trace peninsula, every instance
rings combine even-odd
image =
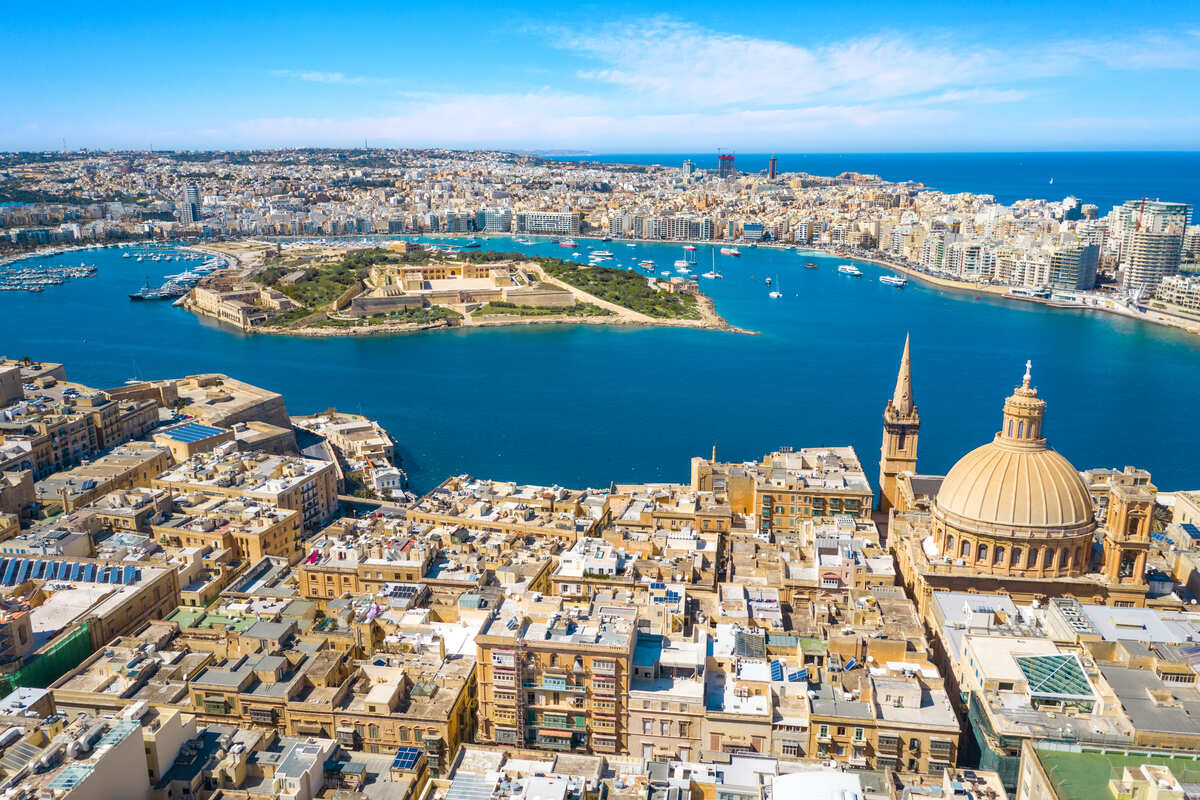
[[[307,242],[279,243],[240,241],[210,247],[230,257],[238,266],[208,275],[183,298],[181,305],[194,312],[253,333],[325,337],[394,334],[438,329],[553,324],[589,324],[696,328],[750,333],[730,325],[718,315],[710,298],[700,292],[696,282],[676,276],[669,280],[604,266],[602,258],[585,265],[554,258],[534,258],[521,254],[465,250],[450,252],[405,241],[386,242],[384,247],[356,248]]]

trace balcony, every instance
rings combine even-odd
[[[546,691],[567,692],[574,692],[585,693],[587,687],[564,684],[560,685],[530,682],[522,682],[522,688],[529,689]]]

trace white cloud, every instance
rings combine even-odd
[[[347,75],[341,72],[330,72],[303,70],[276,69],[271,71],[273,76],[315,83],[347,85],[358,85],[373,82],[372,79],[361,76],[355,76]]]
[[[1035,142],[1038,135],[1061,142],[1055,132],[1094,112],[1064,94],[1061,107],[1031,115],[1022,104],[1034,97],[1054,98],[1063,78],[1133,70],[1200,68],[1200,31],[1133,34],[1115,41],[1046,40],[1015,49],[989,46],[926,30],[919,39],[885,31],[815,46],[717,31],[661,16],[600,25],[583,33],[542,28],[535,31],[578,62],[563,72],[564,81],[536,90],[483,93],[433,86],[417,91],[399,89],[401,81],[322,71],[274,70],[277,77],[331,85],[392,84],[394,89],[374,107],[352,116],[284,116],[235,122],[232,132],[242,140],[265,144],[346,144],[368,139],[388,144],[511,148],[576,147],[606,150],[657,148],[673,150],[735,145],[740,148],[813,147],[852,149],[919,143],[924,147],[961,146],[971,137],[986,147]]]

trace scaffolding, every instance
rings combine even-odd
[[[16,672],[0,676],[0,695],[6,695],[16,688],[21,687],[46,688],[68,671],[81,663],[93,652],[91,638],[86,621],[82,622],[74,630],[59,637],[45,651],[36,655]]]

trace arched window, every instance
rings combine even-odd
[[[1023,553],[1021,547],[1015,547],[1012,552],[1011,561],[1013,565],[1018,567],[1022,566],[1022,561]]]
[[[1052,547],[1047,547],[1044,552],[1045,553],[1044,562],[1044,567],[1053,567],[1055,551]]]
[[[955,540],[953,535],[947,535],[945,549],[944,547],[943,552],[952,555],[955,553]]]
[[[960,552],[960,556],[964,558],[969,558],[970,554],[970,542],[964,539],[961,543]]]
[[[1037,566],[1039,557],[1039,549],[1036,547],[1032,547],[1029,552],[1028,567],[1033,568]]]
[[[1004,546],[998,546],[995,548],[994,561],[998,564],[1004,564],[1006,552]]]
[[[986,562],[988,557],[988,548],[986,544],[979,544],[977,552],[977,561]]]
[[[1018,422],[1017,431],[1017,438],[1024,438],[1024,431],[1025,425],[1024,421]]]
[[[1063,568],[1068,567],[1068,561],[1070,553],[1067,548],[1060,549],[1059,560],[1059,566]]]
[[[1013,420],[1009,420],[1008,427],[1008,436],[1012,438],[1014,430],[1013,432],[1014,425]]]

